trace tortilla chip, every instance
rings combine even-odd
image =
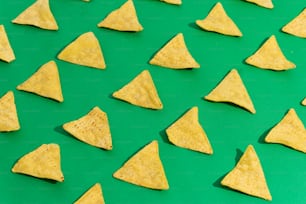
[[[274,6],[272,2],[272,0],[243,0],[245,1],[256,4],[257,5],[262,7],[271,9],[275,7]]]
[[[306,97],[302,100],[301,104],[305,106],[306,106]]]
[[[196,68],[199,68],[200,66],[194,59],[188,50],[188,49],[185,43],[183,34],[179,33],[168,42],[164,47],[160,49],[150,61],[150,64],[164,67],[168,68],[179,69]]]
[[[262,69],[269,69],[277,71],[292,69],[296,67],[295,64],[287,60],[280,48],[274,35],[272,35],[254,54],[246,59],[246,63]]]
[[[213,150],[211,146],[207,136],[204,130],[201,126],[198,119],[198,107],[193,107],[179,119],[168,128],[166,130],[167,135],[169,140],[175,145],[184,148],[193,150],[208,154],[212,154]]]
[[[62,93],[60,79],[58,69],[56,64],[55,61],[49,61],[49,62],[43,65],[29,78],[24,82],[16,87],[18,88],[16,89],[20,90],[37,94],[38,95],[48,98],[53,99],[59,102],[63,102],[64,101]]]
[[[25,10],[12,21],[12,22],[17,24],[32,25],[43,29],[50,30],[58,30],[58,26],[49,6],[49,0],[37,0],[37,1]]]
[[[153,141],[147,145],[130,158],[121,168],[116,171],[113,175],[116,178],[130,183],[148,188],[154,189],[165,190],[169,189],[168,182],[164,171],[162,163],[159,156],[158,143],[157,141]]]
[[[106,66],[101,48],[98,40],[95,36],[93,32],[88,32],[81,35],[75,40],[63,49],[58,56],[58,59],[75,64],[86,66],[99,69],[104,69],[107,67]]]
[[[8,91],[5,95],[0,98],[0,132],[4,132],[15,131],[20,129],[20,126],[17,113],[14,97],[14,93],[12,91]]]
[[[290,109],[288,112],[278,124],[272,129],[270,131],[265,138],[265,142],[272,143],[276,143],[284,145],[303,152],[306,153],[306,133],[305,128],[302,121],[300,119],[296,113],[294,109]]]
[[[97,183],[93,186],[78,199],[74,204],[105,204],[101,186],[99,183]]]
[[[112,148],[112,141],[110,129],[107,114],[104,112],[98,107],[94,107],[89,113],[82,117],[77,120],[72,121],[64,124],[63,127],[65,131],[66,131],[79,140],[96,147],[102,148],[107,150],[111,150]]]
[[[257,155],[253,146],[249,144],[246,150],[238,162],[233,170],[232,170],[222,179],[221,184],[235,190],[254,196],[268,200],[272,200],[272,198],[266,182],[265,176],[259,159]]]
[[[232,69],[227,75],[208,95],[204,97],[207,100],[217,102],[227,102],[232,103],[241,107],[245,109],[254,114],[256,113],[254,106],[250,97],[237,70],[236,69]]]
[[[8,37],[5,30],[4,25],[0,25],[0,60],[2,60],[9,63],[14,60],[15,60],[15,56],[10,44]]]
[[[163,107],[162,103],[159,97],[153,81],[149,71],[148,70],[144,70],[137,76],[131,81],[119,90],[113,93],[113,97],[127,102],[140,107],[152,109],[162,109]]]
[[[212,9],[207,16],[207,17],[202,20],[196,20],[196,24],[203,29],[209,31],[215,32],[226,35],[233,36],[238,36],[238,37],[242,36],[242,33],[232,19],[228,16],[221,3],[219,1]]]
[[[182,4],[182,0],[161,0],[159,1],[165,2],[169,4],[181,5]]]
[[[306,38],[306,7],[301,13],[287,24],[282,28],[282,31],[292,35],[297,36],[302,38]]]
[[[98,24],[98,27],[102,27],[120,31],[132,31],[136,32],[144,30],[143,29],[142,25],[139,23],[134,4],[132,0],[127,0],[121,7],[113,11],[103,20]]]
[[[53,180],[61,182],[65,180],[61,170],[60,157],[60,149],[59,145],[55,144],[44,144],[31,152],[30,152],[19,159],[12,168],[12,172],[24,174],[39,178]]]

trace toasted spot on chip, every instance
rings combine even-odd
[[[265,199],[266,200],[272,200],[272,197],[268,188],[263,170],[259,159],[257,155],[253,146],[249,145],[234,168],[222,179],[221,184],[230,188],[244,193],[250,195]]]
[[[182,4],[182,0],[160,0],[160,1],[171,4],[180,5]]]
[[[277,42],[276,38],[273,34],[269,39],[265,41],[263,45],[252,55],[246,59],[246,63],[259,68],[265,69],[269,69],[277,71],[292,69],[296,67],[295,64],[286,59]]]
[[[193,107],[174,123],[168,128],[166,130],[167,135],[169,140],[175,145],[180,147],[197,151],[208,154],[212,154],[213,150],[211,146],[207,136],[204,130],[201,126],[198,119],[198,107]]]
[[[195,60],[190,53],[185,43],[183,34],[179,33],[168,42],[165,46],[160,49],[150,61],[149,64],[165,67],[167,68],[180,69],[195,68],[199,68],[200,66]]]
[[[84,142],[93,146],[101,148],[108,150],[112,150],[112,141],[110,129],[107,114],[104,112],[98,107],[94,107],[89,113],[82,117],[78,119],[64,124],[63,126],[64,130],[71,134],[71,135]]]
[[[272,128],[265,138],[265,141],[269,143],[276,143],[284,145],[305,153],[306,153],[306,133],[305,128],[302,121],[300,119],[294,109],[291,108],[288,112],[283,118],[276,126]]]
[[[159,156],[158,142],[154,140],[149,144],[144,147],[129,159],[121,168],[116,171],[113,175],[116,178],[124,181],[130,183],[144,187],[154,189],[165,190],[169,189],[168,181],[167,180],[162,163]]]
[[[43,29],[52,30],[58,30],[58,26],[49,6],[49,0],[37,0],[37,1],[25,10],[12,21],[12,22],[17,24],[32,25]]]
[[[63,102],[63,97],[61,87],[60,79],[58,69],[56,64],[55,61],[49,61],[49,62],[43,65],[29,78],[21,84],[17,86],[17,89],[20,90],[37,94],[38,95],[58,101],[59,102]]]
[[[81,196],[74,204],[105,204],[101,186],[99,183],[97,183],[94,185]]]
[[[234,22],[228,15],[219,1],[212,9],[206,17],[202,20],[196,20],[196,24],[203,29],[209,31],[215,32],[226,35],[233,36],[238,36],[238,37],[242,36],[242,33]]]
[[[121,7],[113,11],[103,20],[98,24],[98,27],[102,27],[120,31],[132,31],[136,32],[144,30],[142,26],[139,22],[134,4],[132,0],[127,0]]]
[[[256,4],[256,5],[266,8],[272,9],[274,6],[272,2],[272,0],[243,0],[245,1]]]
[[[58,58],[58,59],[75,64],[86,66],[99,69],[104,69],[107,67],[106,66],[101,48],[98,40],[95,36],[93,32],[88,32],[81,35],[67,46],[59,53]]]
[[[15,56],[13,50],[11,46],[7,35],[5,29],[4,25],[0,25],[0,60],[2,60],[9,63],[10,62],[14,60],[15,60]]]
[[[302,105],[306,106],[306,96],[301,102]]]
[[[0,98],[0,132],[4,132],[15,131],[20,129],[20,126],[16,108],[14,97],[14,93],[12,91],[8,91],[5,95]]]
[[[60,149],[59,145],[55,144],[43,144],[43,145],[21,157],[15,164],[12,169],[12,172],[24,174],[39,178],[53,180],[61,182],[65,180],[61,169],[60,159],[61,161],[60,154]]]
[[[121,90],[116,91],[113,93],[113,97],[127,102],[140,107],[152,109],[162,109],[163,107],[162,103],[159,97],[153,81],[149,71],[148,70],[144,70],[131,81],[120,89]]]
[[[241,107],[245,109],[254,114],[256,113],[253,103],[241,78],[237,70],[236,69],[232,69],[226,76],[208,95],[204,97],[207,100],[217,102],[227,102],[232,103]]]
[[[293,19],[287,24],[282,28],[282,31],[292,35],[297,36],[302,38],[306,38],[306,7],[298,16]]]

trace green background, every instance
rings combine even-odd
[[[184,0],[181,6],[170,5],[156,0],[134,0],[139,20],[145,29],[138,33],[121,32],[100,28],[96,26],[109,12],[119,7],[126,0],[92,0],[89,4],[78,0],[50,0],[50,6],[59,26],[59,31],[49,31],[30,26],[12,24],[10,21],[35,1],[0,0],[0,23],[4,25],[17,59],[10,64],[0,61],[0,96],[10,90],[14,91],[21,128],[18,132],[0,134],[0,203],[72,203],[96,182],[102,183],[105,203],[267,203],[267,201],[227,189],[220,186],[220,181],[234,166],[248,144],[254,145],[262,164],[273,199],[272,203],[306,203],[306,155],[281,145],[264,143],[263,139],[267,132],[282,118],[289,108],[295,108],[302,121],[306,121],[306,108],[300,105],[300,101],[306,96],[306,40],[280,32],[280,28],[301,12],[305,5],[305,1],[297,0],[274,0],[274,9],[270,10],[239,0],[222,0],[223,7],[242,31],[243,37],[239,38],[227,36],[201,30],[194,24],[195,20],[204,18],[217,1],[213,0]],[[136,186],[113,178],[112,175],[132,154],[153,140],[159,140],[160,156],[164,166],[170,187],[168,191],[157,191]],[[11,168],[20,157],[44,143],[57,143],[61,146],[62,168],[65,178],[64,183],[55,183],[11,172]],[[113,141],[113,151],[105,151],[80,142],[62,130],[61,125],[84,115],[94,106],[98,106],[108,114]],[[176,147],[168,142],[164,130],[186,111],[193,106],[199,106],[199,119],[208,136],[214,151],[211,156]],[[101,45],[107,66],[106,70],[93,69],[63,62],[56,59],[57,54],[69,43],[81,34],[93,30]],[[112,98],[111,94],[127,83],[144,69],[149,69],[164,106],[162,110],[155,111],[134,106]],[[15,90],[16,86],[25,80],[41,66],[50,60],[56,60],[59,69],[65,102],[60,103],[32,94]],[[237,68],[258,112],[254,115],[236,106],[223,103],[208,102],[203,99],[232,68]],[[172,70],[147,64],[157,50],[179,32],[183,32],[188,49],[201,66],[201,69],[185,70]],[[271,35],[275,35],[286,57],[297,65],[297,69],[280,72],[258,69],[244,63],[245,59],[257,50],[262,43]]]

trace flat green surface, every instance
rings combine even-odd
[[[273,11],[239,0],[222,0],[223,7],[242,31],[244,37],[238,38],[202,31],[194,25],[195,20],[204,18],[217,1],[191,0],[184,0],[181,6],[171,5],[154,0],[134,0],[139,19],[145,29],[140,33],[127,33],[99,28],[96,26],[108,13],[122,4],[125,0],[93,0],[89,3],[76,0],[50,0],[50,6],[59,26],[59,31],[47,31],[35,27],[12,24],[11,20],[35,1],[0,0],[0,24],[4,24],[17,60],[9,64],[0,61],[0,96],[10,90],[14,91],[21,126],[21,130],[13,133],[0,133],[0,203],[71,203],[96,182],[101,182],[106,203],[229,203],[268,203],[266,201],[221,187],[220,182],[224,175],[231,170],[248,144],[254,145],[262,164],[273,199],[272,203],[306,203],[305,188],[306,158],[305,154],[280,145],[262,143],[263,139],[267,132],[282,118],[289,108],[295,108],[302,121],[306,122],[306,108],[299,104],[306,95],[305,85],[306,81],[306,40],[283,33],[279,29],[301,12],[305,5],[305,0],[275,0]],[[170,187],[168,191],[157,191],[140,187],[114,179],[112,175],[130,156],[153,140],[159,140],[160,156],[166,172]],[[11,173],[11,169],[17,159],[44,143],[58,143],[61,147],[62,167],[65,178],[64,183],[55,183],[23,175]],[[108,114],[113,140],[113,151],[105,151],[80,142],[62,130],[61,124],[76,119],[87,113],[93,106],[98,106]],[[209,138],[215,153],[210,156],[176,147],[168,142],[164,130],[181,115],[193,106],[199,106],[199,119]],[[107,66],[106,70],[91,69],[57,60],[55,55],[79,35],[92,30],[101,43]],[[149,69],[164,106],[162,110],[156,111],[137,107],[112,98],[111,94],[131,80],[144,69]],[[50,60],[55,60],[58,64],[65,102],[60,103],[18,90],[14,88],[26,79],[42,65]],[[228,104],[208,102],[203,99],[232,68],[237,68],[258,112],[254,115],[240,108]],[[202,68],[192,70],[173,70],[149,65],[148,61],[158,49],[179,32],[183,32],[188,48]],[[263,70],[247,65],[243,61],[257,49],[271,34],[275,35],[285,55],[297,65],[297,69],[281,72]]]

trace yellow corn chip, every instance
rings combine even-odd
[[[213,150],[208,139],[206,134],[204,130],[201,126],[198,120],[198,107],[193,107],[179,119],[168,128],[166,130],[167,135],[169,139],[173,144],[178,146],[181,147],[208,154],[212,154]]]
[[[58,59],[69,62],[75,64],[86,66],[99,69],[104,69],[107,67],[106,66],[101,48],[98,40],[95,36],[93,32],[88,32],[81,35],[75,40],[63,49],[58,56]]]
[[[119,90],[113,93],[113,97],[130,103],[134,105],[146,108],[155,109],[162,109],[163,107],[162,103],[159,97],[153,81],[151,76],[148,70],[144,70],[137,76],[131,81]]]
[[[130,158],[121,168],[116,171],[113,175],[116,178],[130,183],[148,188],[155,189],[165,190],[169,188],[168,182],[164,171],[162,163],[159,156],[158,143],[157,141],[153,141],[142,149]]]
[[[2,132],[15,131],[20,129],[20,126],[17,113],[14,97],[14,95],[12,91],[8,91],[5,95],[0,98],[0,132]]]
[[[306,153],[306,133],[305,128],[302,122],[296,113],[294,109],[290,109],[288,112],[280,122],[269,132],[265,138],[265,141],[269,143],[278,143]]]
[[[249,145],[240,159],[233,170],[232,170],[225,176],[221,182],[222,185],[241,192],[254,196],[268,200],[272,200],[272,198],[268,188],[263,170],[259,159],[257,155],[253,146]]]
[[[6,33],[5,29],[3,25],[0,25],[0,60],[2,60],[9,63],[10,62],[14,60],[15,60],[15,56],[10,44],[9,40]]]
[[[228,16],[221,3],[219,1],[212,9],[207,16],[207,17],[202,20],[196,20],[196,24],[203,29],[209,31],[215,32],[226,35],[233,36],[238,36],[238,37],[242,36],[242,33],[232,19]]]
[[[161,0],[159,1],[165,2],[170,4],[181,5],[182,4],[182,0]]]
[[[63,126],[64,130],[71,134],[71,135],[84,142],[93,146],[101,148],[108,150],[112,150],[112,140],[109,126],[107,114],[104,112],[98,107],[94,107],[88,114],[78,119],[64,124]]]
[[[305,106],[306,106],[306,97],[302,100],[301,104]]]
[[[39,147],[31,152],[21,157],[13,167],[11,172],[24,174],[39,178],[53,180],[61,182],[65,180],[61,170],[60,157],[60,149],[59,145],[55,144],[44,144]]]
[[[93,186],[78,199],[74,204],[103,204],[105,203],[104,200],[101,185],[98,183],[97,183]]]
[[[120,31],[136,31],[134,32],[142,31],[143,29],[142,25],[139,23],[134,4],[132,0],[127,0],[121,7],[113,11],[103,20],[98,24],[98,27],[102,27]]]
[[[269,69],[277,71],[292,69],[296,67],[295,64],[287,60],[280,48],[274,35],[272,35],[254,54],[246,59],[246,63],[262,69]]]
[[[150,64],[164,67],[176,69],[197,68],[201,67],[200,66],[194,59],[188,50],[188,49],[185,43],[183,34],[179,33],[168,42],[164,47],[160,49],[150,61]]]
[[[256,111],[254,107],[251,99],[243,83],[237,70],[236,69],[232,69],[222,81],[206,96],[205,97],[206,100],[217,102],[227,102],[235,104],[245,109],[254,114],[256,113]]]
[[[282,28],[282,31],[288,33],[302,38],[306,38],[306,7],[301,13],[287,24]]]
[[[55,61],[49,61],[49,62],[40,67],[33,75],[24,82],[16,87],[18,88],[16,89],[20,90],[37,94],[38,95],[48,98],[53,99],[59,102],[63,102],[63,98],[60,81],[57,65],[56,65]]]
[[[245,0],[245,1],[256,4],[259,6],[266,8],[272,9],[274,6],[272,2],[272,0]]]
[[[52,30],[58,30],[58,26],[49,6],[49,0],[37,0],[36,2],[29,7],[14,19],[12,22],[18,24],[32,25],[43,29]]]

